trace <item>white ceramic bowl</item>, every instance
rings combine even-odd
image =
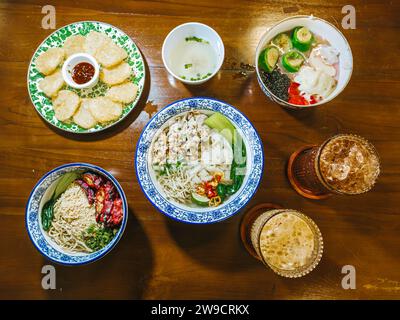
[[[96,85],[99,79],[100,66],[96,59],[92,56],[86,53],[76,53],[67,58],[63,65],[62,70],[62,74],[65,82],[70,86],[77,89],[85,89],[90,88]],[[93,78],[89,81],[83,84],[77,84],[72,78],[72,72],[74,67],[78,64],[83,62],[87,62],[94,66],[95,72]]]
[[[264,93],[273,101],[285,107],[296,109],[303,109],[322,105],[332,100],[342,92],[350,80],[353,68],[353,59],[351,49],[344,35],[332,24],[322,19],[312,16],[295,16],[283,20],[279,22],[272,27],[268,29],[261,39],[256,49],[255,62],[257,77],[260,86]],[[339,51],[339,77],[337,85],[334,91],[326,98],[315,104],[304,106],[300,106],[286,102],[273,94],[265,85],[261,80],[260,71],[258,65],[258,58],[261,52],[272,39],[281,32],[285,32],[293,29],[298,26],[304,26],[314,33],[329,41],[331,45]]]
[[[220,69],[224,60],[224,47],[222,39],[214,29],[204,24],[196,22],[188,22],[180,25],[174,28],[167,36],[164,41],[162,48],[162,59],[165,66],[169,73],[175,78],[187,84],[201,84],[212,78]],[[175,73],[171,67],[171,58],[173,50],[181,41],[187,37],[192,37],[194,36],[208,41],[215,51],[217,55],[217,61],[215,70],[209,77],[199,80],[184,79]]]

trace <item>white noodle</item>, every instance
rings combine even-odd
[[[184,203],[189,201],[191,197],[191,193],[194,187],[191,181],[187,175],[186,172],[180,169],[175,170],[177,171],[170,172],[165,175],[159,176],[158,180],[164,191],[167,197],[181,203]]]
[[[93,224],[96,224],[95,215],[95,209],[94,205],[89,205],[87,197],[85,193],[79,185],[72,183],[62,195],[57,200],[54,205],[54,216],[51,227],[48,232],[50,238],[62,248],[67,251],[72,252],[93,252],[84,242],[82,237],[87,228]]]

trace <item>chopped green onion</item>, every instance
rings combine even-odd
[[[187,37],[186,36],[185,41],[194,41],[202,43],[206,43],[209,44],[209,42],[201,38],[195,37],[197,36],[193,36],[191,37]]]

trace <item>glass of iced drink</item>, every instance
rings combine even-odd
[[[302,196],[312,199],[322,199],[334,194],[354,195],[364,193],[370,190],[375,184],[380,172],[380,163],[378,154],[373,145],[363,138],[356,135],[348,134],[339,134],[328,139],[321,146],[306,146],[293,153],[289,159],[287,170],[289,180],[294,189]]]
[[[272,206],[266,205],[260,205],[248,211],[244,217],[241,224],[241,238],[244,245],[248,252],[254,257],[260,260],[267,266],[280,276],[292,278],[302,277],[310,272],[317,266],[321,259],[323,251],[323,241],[321,233],[316,224],[307,216],[295,210],[278,208]]]

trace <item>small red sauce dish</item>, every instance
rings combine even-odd
[[[62,70],[62,74],[65,82],[70,86],[77,89],[85,89],[90,88],[96,85],[98,81],[99,77],[99,72],[100,68],[98,63],[94,57],[88,54],[84,53],[78,53],[70,56],[64,63]]]
[[[84,84],[88,82],[93,78],[95,73],[95,69],[93,65],[87,62],[82,62],[75,65],[72,70],[72,79],[78,84]]]

